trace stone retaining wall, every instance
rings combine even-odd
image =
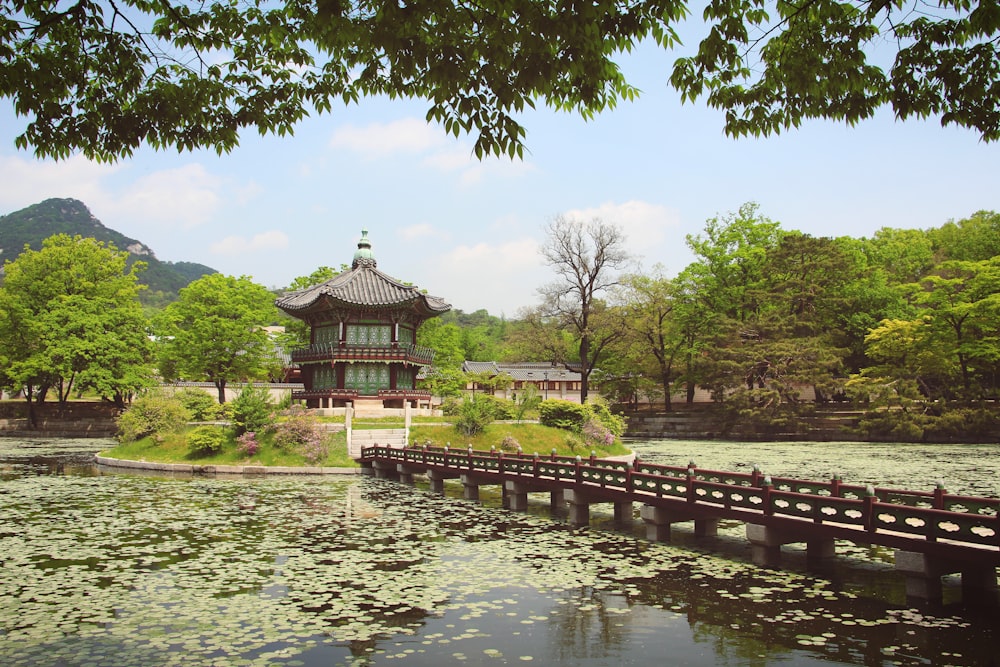
[[[247,478],[271,476],[317,476],[355,474],[362,474],[362,468],[261,466],[225,465],[209,465],[162,463],[116,459],[108,457],[96,456],[95,461],[98,465],[109,468],[126,470],[149,471],[160,473],[214,477],[243,477]]]

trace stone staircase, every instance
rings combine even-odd
[[[350,436],[348,440],[348,451],[350,456],[354,458],[360,458],[362,448],[377,445],[399,448],[407,447],[407,429],[403,428],[397,429],[351,429]]]

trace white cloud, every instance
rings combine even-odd
[[[467,271],[478,269],[488,266],[502,273],[522,269],[539,267],[542,262],[538,249],[538,243],[536,239],[526,238],[495,245],[480,243],[472,246],[462,245],[455,248],[443,259],[456,270]]]
[[[635,251],[647,251],[653,246],[660,244],[667,236],[669,230],[679,228],[681,223],[680,215],[676,210],[642,201],[632,200],[622,203],[606,202],[596,207],[568,210],[563,213],[565,218],[587,222],[594,218],[599,218],[605,222],[620,225],[627,236],[627,245]]]
[[[398,231],[398,235],[406,241],[411,241],[423,238],[447,239],[451,236],[442,230],[436,228],[428,223],[418,223],[403,228]]]
[[[446,136],[442,130],[416,118],[405,118],[385,124],[374,123],[364,127],[346,125],[336,130],[330,142],[331,148],[351,150],[372,159],[396,153],[419,153],[446,144]]]
[[[226,237],[221,241],[211,245],[209,249],[212,254],[219,255],[238,255],[264,251],[270,251],[287,248],[290,241],[284,232],[277,230],[273,230],[257,234],[250,238],[235,235]]]
[[[134,220],[153,222],[167,222],[190,228],[210,221],[223,204],[221,193],[224,187],[223,179],[211,173],[200,163],[192,163],[180,167],[154,172],[135,181],[122,195],[108,206],[121,217],[128,217]]]
[[[92,207],[109,199],[101,181],[123,167],[119,164],[112,165],[96,163],[78,155],[60,161],[25,159],[15,156],[0,156],[0,180],[4,185],[0,190],[0,208],[5,214],[50,198],[75,198]]]
[[[168,223],[188,228],[207,222],[219,211],[224,202],[225,181],[198,163],[157,171],[128,182],[124,187],[115,187],[114,181],[117,176],[128,176],[129,168],[122,164],[108,165],[92,162],[79,154],[62,161],[28,160],[14,156],[0,157],[0,181],[6,186],[0,190],[0,207],[7,213],[50,198],[74,198],[83,202],[107,226],[124,232],[128,226],[134,234],[135,227],[144,223]],[[255,196],[260,188],[249,182],[236,190],[236,200],[245,201]]]
[[[374,123],[364,127],[346,125],[335,131],[330,143],[331,148],[350,150],[372,160],[400,154],[419,155],[419,165],[445,173],[457,173],[460,185],[471,185],[481,182],[486,175],[515,176],[534,168],[524,160],[508,160],[504,158],[488,157],[482,160],[476,158],[470,145],[447,134],[442,128],[412,116],[388,123]]]
[[[523,238],[497,244],[481,243],[473,245],[460,245],[424,263],[422,283],[429,287],[432,294],[442,297],[456,307],[469,312],[485,308],[495,315],[513,316],[523,307],[537,302],[536,288],[545,281],[545,269],[538,251],[538,241],[532,238]]]

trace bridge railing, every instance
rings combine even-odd
[[[699,505],[703,510],[715,507],[748,515],[785,517],[870,532],[883,531],[933,541],[943,540],[1000,549],[1000,499],[948,494],[940,484],[932,493],[846,484],[836,477],[828,482],[765,476],[757,469],[750,473],[720,471],[680,466],[671,466],[595,458],[547,456],[441,448],[395,449],[376,446],[362,450],[362,458],[408,462],[456,471],[525,477],[629,493],[638,501],[646,499],[663,499]]]

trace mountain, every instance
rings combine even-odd
[[[159,260],[148,246],[103,225],[82,202],[74,199],[49,199],[42,202],[0,217],[0,259],[13,260],[23,251],[25,244],[35,250],[40,249],[44,239],[59,233],[93,238],[129,252],[131,262],[139,260],[147,263],[147,269],[139,274],[139,281],[150,288],[140,296],[144,301],[149,300],[160,302],[170,301],[179,290],[197,278],[217,271],[204,265],[188,262],[166,262]]]

